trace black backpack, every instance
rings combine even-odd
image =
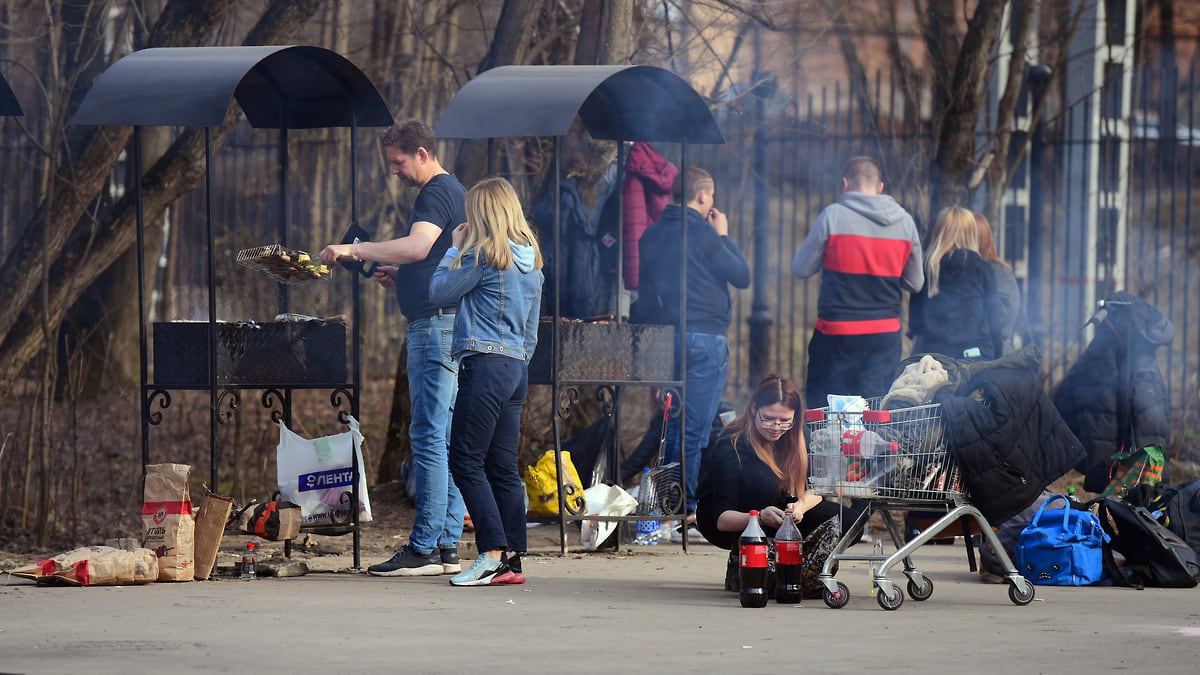
[[[1130,503],[1143,506],[1155,516],[1157,520],[1181,538],[1200,555],[1200,480],[1194,480],[1172,487],[1137,485],[1125,499]]]
[[[1102,497],[1087,503],[1096,506],[1101,524],[1112,540],[1104,545],[1104,565],[1115,585],[1140,587],[1192,588],[1200,582],[1200,556],[1173,532],[1159,523],[1146,508],[1129,504],[1115,497]],[[1124,556],[1125,562],[1118,567],[1113,552]]]

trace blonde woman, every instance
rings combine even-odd
[[[930,241],[926,247],[924,288],[910,299],[909,334],[915,338],[912,353],[937,353],[960,359],[991,360],[1003,353],[1002,314],[995,289],[995,278],[988,264],[979,254],[979,234],[974,214],[965,208],[949,207],[939,214]]]
[[[535,349],[543,275],[541,252],[512,185],[503,178],[488,178],[471,188],[464,197],[467,221],[454,229],[452,242],[431,278],[430,295],[435,305],[458,304],[450,351],[459,360],[458,391],[451,428],[448,465],[474,523],[479,556],[470,568],[450,579],[451,585],[468,586],[524,583],[519,554],[526,549],[524,490],[518,470],[519,421],[528,383],[527,364]]]

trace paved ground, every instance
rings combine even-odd
[[[848,606],[834,611],[818,600],[791,607],[771,603],[764,609],[741,609],[736,595],[721,590],[726,553],[705,544],[693,544],[686,555],[670,544],[623,554],[530,555],[525,562],[527,585],[452,589],[444,578],[382,579],[348,571],[350,556],[311,559],[312,574],[290,578],[233,579],[115,588],[40,587],[14,577],[0,577],[0,673],[370,673],[516,672],[557,674],[615,672],[860,673],[874,671],[937,673],[1074,673],[1129,670],[1146,673],[1196,673],[1200,659],[1200,590],[1037,587],[1037,599],[1023,608],[1010,603],[1006,585],[981,584],[968,569],[963,546],[924,546],[915,558],[918,568],[936,583],[932,597],[923,603],[907,599],[897,611],[883,611],[869,595],[866,563],[844,561],[837,577],[852,591]],[[890,578],[903,584],[903,574],[894,570]]]

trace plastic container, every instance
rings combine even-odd
[[[753,510],[749,512],[750,520],[739,539],[739,565],[740,585],[739,598],[742,607],[753,608],[765,607],[768,600],[767,578],[768,574],[768,543],[759,521],[759,511]]]
[[[656,520],[637,520],[634,543],[640,545],[656,545],[660,539],[660,523]],[[657,510],[654,506],[657,502],[653,493],[655,489],[651,474],[651,469],[647,466],[643,471],[638,498],[639,504],[649,505],[643,515],[658,515]]]
[[[243,553],[241,565],[240,578],[248,580],[252,580],[256,579],[256,545],[253,543],[247,543],[246,549]]]
[[[775,539],[776,551],[775,578],[775,601],[780,604],[800,604],[803,596],[802,583],[803,546],[801,534],[796,526],[793,511],[789,510],[785,512],[784,522],[777,531]]]

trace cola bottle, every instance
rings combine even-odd
[[[740,602],[743,607],[761,608],[766,606],[768,598],[767,580],[768,566],[768,543],[759,521],[759,511],[751,510],[749,523],[740,536],[739,543]]]
[[[803,556],[801,535],[795,523],[793,510],[786,510],[784,521],[778,530],[775,539],[776,552],[775,575],[776,579],[775,600],[781,604],[797,604],[801,602],[803,593],[801,584]]]

